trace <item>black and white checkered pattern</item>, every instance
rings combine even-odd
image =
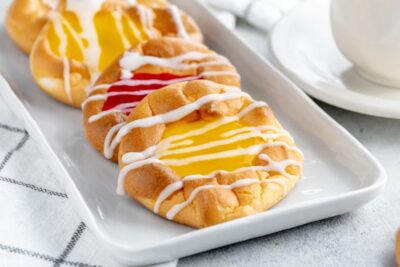
[[[16,116],[8,110],[3,100],[0,98],[0,266],[10,267],[17,266],[52,266],[56,267],[65,266],[80,266],[84,267],[105,266],[121,266],[111,258],[99,247],[97,239],[88,231],[86,226],[72,209],[68,200],[68,195],[61,189],[53,172],[46,161],[46,155],[30,136]],[[176,266],[175,262],[167,266]]]

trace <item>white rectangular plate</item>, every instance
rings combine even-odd
[[[293,191],[281,202],[270,210],[262,213],[204,229],[197,230],[170,222],[155,215],[129,199],[122,198],[115,193],[117,174],[117,166],[105,159],[91,148],[83,134],[80,111],[58,103],[46,95],[35,85],[30,73],[28,59],[11,43],[2,25],[0,33],[0,70],[13,87],[12,91],[4,79],[0,78],[0,94],[9,103],[11,108],[24,119],[28,130],[48,153],[48,161],[52,164],[76,209],[90,228],[118,260],[127,264],[148,264],[166,261],[278,231],[347,212],[374,198],[384,186],[386,178],[384,170],[365,148],[346,131],[329,117],[304,94],[267,62],[258,56],[232,33],[219,23],[202,5],[195,1],[177,0],[175,2],[193,16],[204,32],[209,46],[213,49],[225,55],[238,67],[243,79],[243,88],[257,99],[267,101],[273,109],[282,123],[293,135],[306,157],[304,178]],[[0,2],[1,23],[10,0]]]

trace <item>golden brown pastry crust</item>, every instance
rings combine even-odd
[[[126,118],[120,113],[114,113],[106,116],[94,122],[88,123],[89,117],[101,113],[105,100],[97,100],[99,101],[90,102],[83,108],[83,121],[86,137],[95,149],[104,154],[104,141],[109,130],[114,126],[125,121]],[[151,56],[155,56],[163,58],[173,57],[191,52],[198,52],[210,54],[215,53],[202,44],[187,40],[170,37],[163,37],[150,40],[130,50],[138,52],[142,55]],[[146,65],[134,71],[137,73],[149,73],[153,74],[162,73],[169,73],[183,76],[187,75],[191,75],[195,76],[204,71],[231,71],[236,73],[236,69],[231,65],[208,66],[185,70],[176,70],[169,68],[151,65]],[[106,84],[111,84],[119,80],[121,76],[121,70],[118,61],[108,68],[100,77],[95,85]],[[227,85],[240,87],[240,78],[235,76],[225,75],[220,76],[215,76],[203,77],[205,79]],[[105,94],[107,89],[95,90],[91,95],[101,94]],[[116,149],[112,160],[117,162],[118,149]],[[198,62],[202,62],[211,59],[206,59]]]
[[[301,166],[290,165],[285,170],[290,174],[290,178],[278,173],[261,171],[247,171],[239,173],[220,174],[211,179],[202,179],[185,182],[183,189],[176,192],[161,204],[158,214],[165,217],[167,212],[175,205],[184,202],[196,187],[203,185],[231,184],[239,179],[247,177],[262,178],[283,178],[287,184],[287,192],[281,185],[272,183],[247,185],[232,190],[217,188],[201,191],[191,203],[177,214],[173,220],[177,222],[198,228],[209,226],[263,211],[271,207],[283,198],[295,185],[301,174]],[[224,93],[224,87],[215,83],[203,80],[177,84],[165,87],[150,94],[131,112],[128,122],[165,113],[192,102],[206,95]],[[125,177],[124,188],[128,195],[149,209],[153,210],[157,197],[166,186],[182,179],[178,174],[165,165],[156,163],[145,165],[129,172]],[[168,124],[158,124],[152,127],[132,129],[122,140],[119,151],[120,161],[119,159],[120,169],[126,166],[120,158],[127,152],[140,152],[159,143]],[[239,99],[205,104],[198,110],[185,117],[181,121],[195,121],[201,119],[207,120],[224,116],[233,116],[252,102],[247,98],[243,97]],[[269,107],[262,106],[254,109],[241,118],[241,122],[249,126],[269,125],[282,128]],[[291,159],[301,162],[303,161],[302,155],[282,145],[264,148],[262,153],[267,154],[275,161]],[[295,146],[292,140],[286,137],[280,137],[279,140],[291,146]],[[254,165],[266,165],[268,163],[256,157]]]
[[[49,19],[49,14],[52,8],[46,4],[43,0],[14,0],[8,11],[6,18],[6,29],[10,37],[17,46],[24,52],[28,54],[31,50],[32,47],[37,37],[42,29],[47,23]]]

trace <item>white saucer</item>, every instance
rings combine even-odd
[[[340,52],[336,46],[331,32],[329,14],[330,0],[310,0],[292,11],[277,24],[270,36],[270,46],[272,59],[276,65],[308,94],[324,102],[349,110],[370,115],[400,119],[400,89],[387,87],[373,83],[365,79],[354,69],[352,65]]]

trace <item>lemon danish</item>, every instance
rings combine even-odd
[[[107,67],[124,51],[132,46],[157,34],[152,25],[151,15],[145,25],[141,21],[141,13],[136,6],[126,7],[124,1],[112,1],[112,6],[109,1],[88,0],[90,1],[68,0],[65,7],[61,13],[53,13],[53,17],[41,32],[34,45],[30,55],[31,70],[34,78],[41,89],[58,100],[72,106],[78,107],[86,97],[85,89],[95,80],[103,70]]]
[[[58,100],[67,104],[78,107],[86,97],[85,88],[96,80],[101,72],[126,50],[142,41],[160,36],[160,32],[155,28],[156,16],[152,9],[140,4],[128,4],[132,1],[124,0],[66,0],[58,3],[57,8],[60,12],[50,12],[51,18],[41,31],[34,44],[30,55],[31,71],[36,82],[44,91]],[[162,7],[162,1],[155,1],[154,9],[168,9],[169,18],[159,17],[156,21],[163,20],[167,26],[170,17],[177,21],[175,29],[176,34],[186,38],[191,38],[185,26],[190,25],[187,29],[198,33],[197,39],[201,39],[201,35],[193,21],[180,13],[176,6],[168,5]]]
[[[127,122],[118,132],[112,143],[115,147],[120,141],[119,156],[120,171],[117,192],[121,194],[126,194],[157,214],[179,223],[199,228],[217,224],[263,211],[271,207],[287,195],[301,176],[303,156],[289,133],[282,128],[269,107],[265,102],[255,101],[247,94],[239,90],[208,81],[198,80],[171,85],[155,91],[143,99],[131,112]]]

